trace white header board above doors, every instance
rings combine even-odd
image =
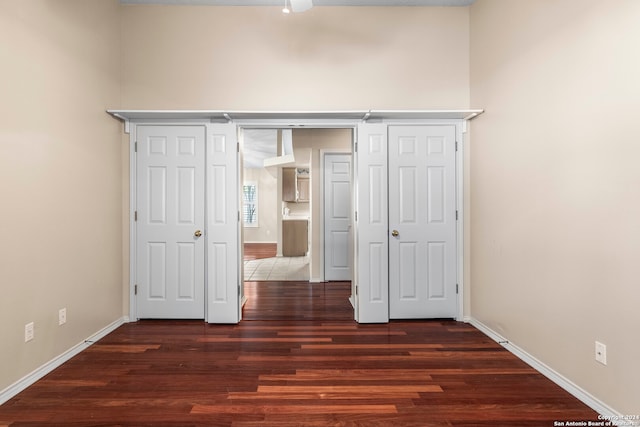
[[[129,121],[143,121],[148,122],[173,120],[190,121],[227,122],[231,121],[248,126],[285,127],[309,126],[321,127],[354,126],[361,122],[379,122],[403,120],[442,120],[446,119],[463,120],[470,120],[483,113],[483,109],[435,110],[347,110],[325,111],[239,111],[217,110],[126,110],[110,109],[106,112],[125,122],[125,132],[128,133]]]

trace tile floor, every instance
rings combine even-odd
[[[309,273],[309,259],[307,255],[302,257],[276,257],[252,260],[248,260],[244,262],[244,281],[259,281],[263,280],[280,281],[308,281],[310,276]]]

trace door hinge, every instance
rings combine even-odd
[[[137,141],[134,143],[134,152],[138,153],[137,152],[138,145]]]
[[[137,221],[138,217],[137,211],[138,210],[134,211],[134,221]]]
[[[458,220],[459,216],[458,215],[458,211],[456,210],[455,214],[456,222]]]
[[[358,293],[358,287],[356,284],[355,289],[355,294],[357,297]]]
[[[240,150],[240,145],[238,141],[237,146],[237,151],[239,154]]]
[[[357,154],[358,150],[358,142],[356,141],[354,145],[354,152],[356,152]]]
[[[458,151],[458,142],[456,139],[455,144],[455,151]]]
[[[356,210],[355,215],[355,222],[359,221],[358,220],[358,214]]]
[[[136,285],[138,284],[134,285],[134,295],[137,295],[138,291],[138,285]]]
[[[460,293],[459,292],[459,286],[460,285],[456,284],[456,294]]]
[[[238,212],[238,222],[240,222],[241,218],[241,214],[239,210]]]

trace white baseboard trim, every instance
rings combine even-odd
[[[611,420],[613,425],[617,425],[636,426],[640,424],[630,424],[627,420],[625,425],[623,415],[589,393],[527,352],[499,334],[481,322],[472,317],[465,316],[464,321],[470,324],[501,345],[507,350],[578,399],[598,413],[603,416],[603,420]]]
[[[264,243],[265,244],[277,244],[277,242],[275,241],[243,241],[243,243],[256,244]]]
[[[123,324],[129,322],[128,316],[123,316],[69,349],[38,368],[6,388],[0,392],[0,405],[12,398],[67,361],[84,350],[88,347],[119,327]]]
[[[349,298],[349,301],[352,307],[355,309],[355,300],[353,295],[352,294]]]
[[[321,283],[325,281],[320,278],[310,278],[309,282],[312,283]]]

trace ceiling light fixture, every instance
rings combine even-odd
[[[289,14],[290,12],[290,11],[287,5],[287,0],[285,0],[284,5],[284,9],[283,7],[282,11],[284,14]]]

